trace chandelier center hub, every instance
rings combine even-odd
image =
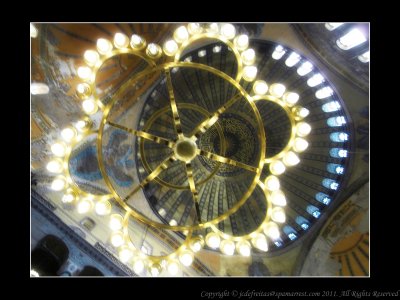
[[[174,152],[177,158],[182,161],[187,162],[191,161],[196,155],[197,149],[198,149],[196,143],[192,140],[188,138],[182,138],[177,141],[174,150]]]

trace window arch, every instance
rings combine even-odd
[[[320,192],[318,193],[317,193],[315,197],[317,201],[318,201],[326,205],[328,205],[331,201],[331,199],[327,194]]]
[[[301,216],[297,216],[296,218],[296,222],[302,229],[307,230],[310,226],[310,224],[308,220]]]
[[[293,240],[297,238],[297,231],[292,227],[288,225],[287,225],[283,227],[283,230],[286,235],[287,235],[290,240]]]
[[[340,148],[332,148],[330,151],[330,155],[335,158],[344,158],[348,156],[348,151],[344,149]]]
[[[333,101],[326,103],[322,105],[322,110],[327,113],[332,112],[338,111],[341,107],[341,106],[338,101]]]
[[[307,208],[307,212],[313,216],[313,217],[317,218],[319,217],[321,213],[318,208],[312,205],[308,205]]]
[[[336,127],[341,126],[347,123],[344,116],[336,116],[327,119],[327,124],[331,127]]]
[[[327,163],[327,168],[328,172],[333,173],[331,174],[335,174],[342,175],[344,172],[344,168],[343,166],[339,164],[329,163],[328,165]]]
[[[329,179],[325,178],[324,180],[323,178],[322,185],[325,187],[329,189],[336,190],[338,189],[339,185],[337,182],[331,179]]]
[[[330,134],[330,137],[331,141],[336,142],[344,142],[348,140],[348,134],[344,132],[334,132]]]

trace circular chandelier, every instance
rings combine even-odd
[[[110,230],[110,243],[118,250],[119,259],[140,275],[146,267],[151,275],[157,276],[165,269],[171,275],[176,275],[181,266],[191,266],[196,253],[206,246],[211,249],[218,249],[225,255],[251,256],[252,251],[267,252],[269,243],[280,237],[280,226],[286,222],[285,210],[286,198],[280,187],[279,177],[287,169],[301,162],[297,154],[306,150],[308,146],[306,137],[311,131],[311,126],[303,120],[310,114],[307,109],[298,105],[299,95],[278,82],[270,83],[257,79],[256,53],[249,45],[249,37],[244,34],[237,34],[235,26],[227,23],[209,24],[190,23],[176,28],[172,38],[161,45],[149,43],[143,38],[135,34],[129,37],[122,33],[116,33],[112,41],[103,38],[97,39],[97,49],[87,50],[83,56],[86,65],[78,66],[77,73],[80,82],[76,87],[76,94],[82,102],[82,108],[87,116],[62,130],[59,140],[50,146],[54,156],[47,165],[47,170],[56,175],[50,186],[53,190],[63,192],[62,202],[75,205],[78,213],[85,214],[93,210],[97,215],[106,217]],[[124,92],[135,83],[155,75],[160,74],[165,77],[169,105],[153,115],[143,128],[129,128],[117,122],[111,117]],[[110,127],[122,130],[136,137],[139,141],[137,155],[146,170],[146,176],[125,195],[116,187],[109,175],[106,167],[103,148],[103,141]],[[190,192],[195,211],[195,217],[190,224],[179,224],[174,220],[168,223],[145,214],[128,202],[149,184],[154,182],[168,189]],[[218,213],[217,217],[203,218],[199,204],[199,186],[215,177],[222,165],[244,170],[251,174],[251,182],[239,200],[226,210]],[[226,82],[234,91],[234,96],[228,99],[217,109],[211,112],[192,103],[177,102],[173,74],[177,69],[188,70],[197,70]],[[221,120],[230,108],[243,102],[249,117],[255,122],[255,154],[244,162],[228,156],[228,138],[221,128]],[[69,169],[71,154],[78,144],[94,135],[96,136],[98,165],[109,192],[99,195],[84,191],[74,180]],[[107,102],[101,100],[96,91],[96,74],[106,61],[125,54],[134,55],[145,61],[146,67],[120,86],[116,94]],[[182,233],[185,238],[179,247],[169,254],[158,256],[148,255],[134,246],[128,224],[133,221],[149,227]],[[285,147],[269,158],[265,152],[268,148],[262,117],[256,105],[260,101],[273,102],[285,111],[291,127],[290,136]],[[237,65],[236,75],[232,76],[206,64],[181,59],[185,51],[209,40],[222,42],[233,52]],[[256,229],[246,234],[239,236],[224,232],[218,225],[238,211],[256,190],[262,190],[265,212],[265,216]],[[149,132],[150,127],[164,113],[172,113],[171,125],[176,138],[168,138]],[[160,175],[174,164],[179,164],[184,167],[187,185],[177,186],[162,179]],[[169,149],[156,167],[147,161],[144,142],[158,144]],[[204,117],[190,133],[185,133],[182,127],[181,114],[183,110],[195,110]],[[194,175],[196,158],[211,162],[208,176],[198,181]],[[211,130],[215,130],[218,137],[218,147],[209,148],[204,141]],[[243,87],[244,82],[252,85],[252,92],[248,93]],[[262,180],[262,172],[266,167],[270,174]],[[115,207],[122,208],[123,214],[112,213]],[[95,115],[101,118],[97,123]]]

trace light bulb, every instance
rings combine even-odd
[[[302,119],[308,116],[310,112],[309,110],[303,107],[297,106],[296,105],[293,109],[293,111],[296,115],[298,118]]]
[[[283,163],[284,162],[286,166],[292,166],[297,165],[300,161],[300,160],[296,154],[294,152],[290,151],[286,153],[283,159]]]
[[[262,80],[256,80],[253,86],[253,90],[256,95],[264,95],[266,94],[268,90],[268,86],[266,82]]]
[[[136,259],[133,263],[133,269],[136,274],[138,274],[142,273],[145,267],[145,264],[143,260],[141,259]]]
[[[268,244],[266,238],[263,234],[259,233],[252,239],[252,243],[254,246],[256,248],[264,252],[268,251]]]
[[[285,211],[280,207],[276,207],[272,209],[271,217],[273,221],[280,223],[284,223],[286,220]]]
[[[61,160],[57,159],[52,159],[46,166],[47,170],[52,173],[61,173],[61,172],[63,169],[63,162]]]
[[[97,51],[91,50],[86,50],[84,54],[84,59],[87,64],[91,66],[94,66],[98,61],[100,57]]]
[[[93,202],[89,199],[85,198],[87,199],[82,199],[82,200],[78,202],[77,207],[77,211],[79,214],[83,214],[88,212],[92,207],[93,206]]]
[[[250,82],[254,80],[257,74],[257,68],[254,66],[247,66],[243,68],[243,79]]]
[[[170,226],[177,226],[177,221],[173,219],[171,219],[169,223]]]
[[[189,34],[185,26],[179,26],[175,31],[173,35],[174,39],[177,43],[182,43],[186,41],[189,37]]]
[[[98,106],[94,100],[92,99],[87,99],[82,102],[82,107],[85,113],[89,115],[91,115],[97,112],[98,108]]]
[[[246,51],[242,52],[241,57],[244,65],[250,65],[254,63],[256,58],[255,51],[252,49],[247,49]]]
[[[247,35],[243,34],[244,35],[240,35],[235,38],[234,43],[236,47],[239,51],[243,51],[244,50],[248,47],[249,43],[249,39]]]
[[[158,212],[163,218],[166,214],[166,212],[164,208],[160,208],[158,211]]]
[[[201,236],[197,236],[192,239],[190,243],[190,247],[193,252],[197,252],[201,250],[204,244],[204,241],[202,237]]]
[[[286,198],[284,194],[281,190],[276,190],[271,193],[271,201],[274,205],[281,206],[286,206],[287,202],[286,203]]]
[[[43,83],[32,83],[30,87],[31,94],[34,95],[47,94],[49,93],[49,89],[48,85],[47,85]]]
[[[87,131],[90,127],[92,123],[90,121],[84,120],[79,120],[75,125],[75,126],[78,130],[78,131],[82,132]]]
[[[222,240],[220,246],[221,252],[227,255],[233,255],[235,250],[235,243],[233,241],[229,240]]]
[[[126,263],[132,258],[133,254],[131,250],[126,246],[122,246],[120,251],[119,252],[119,259],[120,259],[122,263]]]
[[[133,49],[138,49],[136,50],[142,49],[145,45],[145,40],[141,37],[138,35],[134,34],[131,36],[131,40],[130,44]]]
[[[231,24],[227,23],[228,24],[223,24],[221,27],[221,35],[228,39],[231,39],[235,37],[236,31],[235,27]]]
[[[283,95],[286,89],[286,88],[283,84],[277,83],[275,83],[271,85],[269,91],[272,96],[279,98]]]
[[[204,57],[206,54],[206,50],[201,50],[199,51],[198,52],[198,56],[200,57]]]
[[[221,241],[219,235],[213,232],[211,232],[206,235],[206,239],[205,241],[207,245],[211,248],[215,249],[219,247]]]
[[[198,23],[189,23],[188,26],[188,32],[192,35],[198,34],[202,32],[203,29],[202,28],[200,24]]]
[[[51,185],[51,189],[55,191],[60,191],[66,187],[66,181],[64,177],[58,177],[54,179]]]
[[[95,210],[97,214],[103,216],[103,215],[107,215],[111,212],[112,206],[111,208],[111,203],[107,200],[103,200],[98,202],[97,202],[95,206]]]
[[[99,53],[104,55],[112,51],[113,46],[112,46],[111,42],[106,39],[101,38],[97,40],[97,49]]]
[[[265,225],[264,229],[264,233],[269,237],[274,240],[279,238],[280,236],[280,234],[279,229],[277,224],[273,222],[269,222]]]
[[[272,175],[269,175],[265,180],[265,184],[267,189],[271,191],[274,191],[279,189],[280,188],[280,184],[279,180],[276,176]]]
[[[114,214],[110,216],[110,219],[109,226],[111,230],[116,231],[121,229],[123,225],[123,217],[120,215],[118,214]]]
[[[219,53],[221,51],[222,47],[218,45],[213,47],[213,52],[215,53]]]
[[[64,203],[69,203],[73,202],[76,198],[76,195],[72,192],[68,192],[70,193],[66,193],[62,198],[61,201]]]
[[[185,266],[190,266],[192,264],[193,260],[193,253],[187,250],[183,250],[179,256],[179,261]]]
[[[92,74],[92,70],[88,67],[86,66],[82,66],[78,68],[77,72],[79,77],[84,80],[89,80]]]
[[[169,261],[168,260],[167,266],[167,270],[170,275],[175,275],[177,274],[179,270],[179,266],[177,262],[173,260]]]
[[[216,23],[212,23],[208,25],[206,29],[206,31],[213,34],[217,34],[219,31],[219,25]]]
[[[83,99],[84,99],[90,96],[91,92],[90,86],[86,83],[79,83],[76,88],[77,93],[80,98]]]
[[[116,33],[114,37],[114,43],[115,47],[120,49],[125,48],[127,48],[129,44],[129,38],[124,34],[120,33]]]
[[[173,40],[167,40],[169,41],[165,42],[163,48],[164,52],[167,56],[171,56],[175,55],[178,50],[178,44]]]
[[[124,240],[123,233],[120,231],[116,231],[118,232],[113,232],[111,236],[111,244],[115,247],[117,248],[123,245],[124,244]]]
[[[30,24],[30,37],[32,38],[36,38],[38,35],[38,31],[36,27],[31,23]]]
[[[301,137],[304,137],[308,135],[311,131],[311,127],[308,123],[302,122],[301,122],[296,125],[296,134]]]
[[[295,138],[293,148],[296,152],[301,152],[305,151],[308,147],[308,142],[305,140],[301,138]]]
[[[152,263],[149,267],[149,273],[154,277],[158,276],[161,273],[162,269],[161,265],[158,263]]]
[[[283,95],[283,99],[287,104],[288,106],[292,106],[297,103],[299,99],[299,95],[296,93],[290,92],[288,92]]]
[[[239,242],[238,242],[236,246],[237,250],[237,252],[241,255],[246,257],[250,256],[251,252],[251,246],[249,242],[244,240]]]
[[[285,166],[280,160],[276,160],[276,161],[271,162],[269,167],[272,174],[275,175],[279,175],[285,172],[286,167]]]
[[[161,54],[161,47],[154,43],[150,43],[147,47],[146,52],[147,55],[152,58],[156,58],[160,56]]]
[[[61,135],[63,139],[67,142],[70,142],[76,137],[77,133],[75,129],[71,127],[66,127],[61,131]]]
[[[55,142],[57,143],[52,144],[51,149],[52,153],[57,156],[59,157],[63,157],[65,155],[66,151],[66,145],[64,143],[60,142]]]

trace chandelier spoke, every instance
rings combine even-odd
[[[239,93],[238,93],[229,100],[222,106],[215,111],[212,115],[201,123],[194,129],[190,135],[191,137],[195,136],[198,138],[199,133],[203,133],[207,130],[218,121],[219,117],[230,107],[238,100],[243,96]]]
[[[192,193],[193,199],[194,200],[197,217],[199,223],[201,223],[201,217],[199,205],[198,200],[198,191],[197,191],[193,175],[193,168],[190,162],[187,162],[185,165],[190,189]]]
[[[167,147],[172,149],[175,145],[176,144],[172,141],[168,139],[151,134],[150,134],[146,132],[134,130],[118,124],[108,121],[107,124],[116,128],[126,131],[144,139],[149,140],[162,145],[167,146]]]
[[[157,177],[163,170],[167,169],[170,164],[175,160],[173,154],[170,154],[167,158],[150,173],[145,179],[141,181],[139,185],[134,188],[131,193],[122,200],[125,202],[133,195],[139,190],[145,186]]]
[[[173,116],[174,124],[179,140],[180,139],[184,137],[181,126],[181,123],[176,103],[172,84],[171,75],[169,69],[165,69],[165,72],[167,80],[167,86],[169,94],[170,103]]]
[[[215,154],[201,149],[197,149],[197,154],[208,158],[217,162],[219,162],[231,165],[248,170],[249,171],[257,173],[260,170],[256,167],[255,167],[236,161],[232,159]]]

